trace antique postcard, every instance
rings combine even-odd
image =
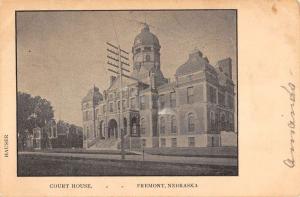
[[[300,32],[299,1],[192,1],[180,2],[171,0],[166,2],[152,1],[95,1],[91,2],[77,1],[3,1],[0,8],[2,20],[0,28],[2,33],[0,100],[1,115],[0,196],[300,196],[299,165],[299,113],[298,100],[300,76]]]

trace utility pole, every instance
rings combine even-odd
[[[130,70],[127,69],[122,67],[122,65],[130,66],[128,62],[126,62],[130,59],[128,57],[129,53],[126,51],[120,48],[120,45],[116,46],[108,42],[107,43],[108,47],[107,49],[108,53],[107,57],[108,59],[107,63],[108,65],[118,69],[118,71],[116,71],[110,68],[107,70],[119,76],[120,102],[120,106],[119,104],[120,109],[119,118],[119,129],[121,137],[121,157],[124,161],[125,157],[124,142],[124,137],[125,131],[124,133],[123,113],[123,82],[122,77],[131,78],[129,75],[123,74],[123,71],[130,73]]]

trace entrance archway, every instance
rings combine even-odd
[[[118,138],[118,128],[117,121],[115,119],[111,119],[108,123],[108,138],[112,138],[113,137]]]

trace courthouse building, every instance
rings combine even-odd
[[[143,147],[198,147],[221,146],[221,132],[234,132],[234,83],[232,79],[232,67],[230,58],[219,60],[215,66],[210,65],[208,58],[203,56],[202,52],[198,50],[192,51],[184,64],[178,67],[172,81],[165,78],[161,70],[160,57],[160,44],[158,38],[150,30],[146,24],[134,40],[132,49],[133,57],[133,70],[131,75],[133,79],[123,78],[123,89],[120,91],[119,77],[111,76],[109,87],[101,93],[95,85],[82,100],[83,125],[84,133],[84,148],[120,148],[121,138],[120,125],[123,121],[124,135],[124,144],[126,148],[137,149]],[[123,109],[121,115],[120,105]],[[120,98],[122,93],[122,102]]]

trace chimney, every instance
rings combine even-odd
[[[232,79],[232,62],[231,58],[227,58],[219,61],[218,60],[217,67],[219,67],[220,71],[224,73],[225,75],[231,79]]]
[[[209,61],[207,57],[205,56],[203,59],[208,63],[209,63]]]
[[[194,49],[194,50],[190,52],[189,57],[189,59],[201,57],[202,59],[203,55],[202,52],[197,48]]]

